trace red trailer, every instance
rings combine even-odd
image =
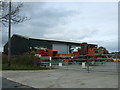
[[[54,56],[58,56],[58,51],[56,50],[52,50],[44,48],[42,49],[32,50],[31,53],[40,55],[41,56],[49,56],[53,57]]]
[[[104,52],[107,51],[103,48],[98,48],[97,45],[93,44],[81,43],[80,46],[82,48],[78,48],[78,51],[72,53],[75,54],[77,56],[79,56],[77,58],[81,55],[84,55],[83,59],[84,58],[85,59],[86,57],[86,60],[88,55],[90,57],[88,58],[99,59],[101,60],[99,61],[105,61],[110,57],[106,56],[101,56],[106,53]],[[81,58],[81,57],[80,56],[80,58]],[[102,58],[103,58],[103,59],[102,60]]]

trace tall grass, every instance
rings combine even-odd
[[[12,56],[10,62],[11,60],[11,66],[10,67],[6,66],[8,65],[8,56],[2,56],[2,70],[35,70],[33,69],[37,70],[42,69],[47,69],[45,68],[40,68],[38,57],[37,59],[35,56],[27,54],[23,55],[14,55]]]

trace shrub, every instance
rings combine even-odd
[[[18,66],[37,66],[38,62],[37,58],[35,56],[31,55],[13,55],[11,58],[11,65]],[[3,56],[2,59],[2,63],[3,65],[7,65],[8,61],[8,56]]]

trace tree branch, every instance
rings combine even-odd
[[[18,3],[17,5],[13,4],[12,5],[11,16],[11,20],[12,24],[17,24],[23,22],[30,19],[28,19],[28,18],[24,16],[20,16],[19,13],[20,13],[20,9],[23,7],[23,3]],[[8,23],[9,15],[9,7],[7,6],[9,6],[7,2],[2,2],[2,5],[0,5],[0,8],[2,8],[2,17],[1,15],[0,20],[2,21],[2,25],[3,24],[7,23],[6,24]]]

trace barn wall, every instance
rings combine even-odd
[[[7,42],[4,46],[4,54],[7,54],[8,52],[8,44]]]
[[[80,45],[78,43],[74,43],[62,42],[63,41],[59,42],[61,41],[47,40],[37,39],[31,38],[27,38],[23,36],[17,35],[13,35],[11,41],[12,42],[11,49],[11,53],[14,54],[21,54],[25,52],[28,52],[30,49],[30,47],[40,47],[56,50],[58,50],[59,53],[71,53],[71,52],[70,48],[73,47]],[[7,55],[8,51],[8,42],[4,47],[4,53],[6,53]]]
[[[17,36],[18,35],[13,35],[11,39],[11,54],[21,54],[28,51],[29,49],[29,40],[25,38]],[[8,51],[8,42],[4,47],[4,51],[7,55]]]
[[[29,43],[30,41],[30,47],[41,47],[45,48],[52,49],[52,42],[43,40],[34,39],[30,39]]]

